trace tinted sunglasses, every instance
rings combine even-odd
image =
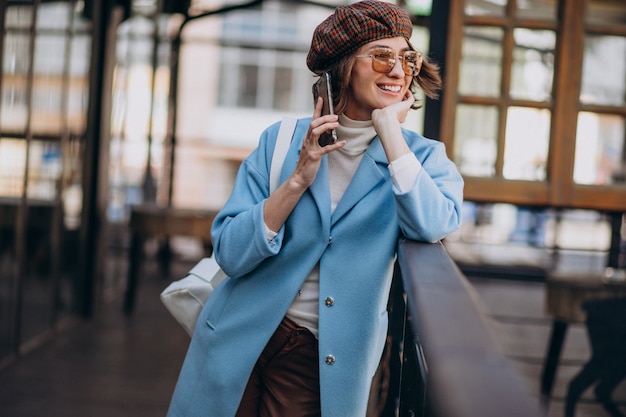
[[[377,72],[382,73],[389,73],[394,67],[398,58],[401,61],[402,69],[407,76],[414,76],[418,75],[421,69],[423,58],[421,53],[416,51],[410,50],[406,51],[400,56],[396,56],[395,51],[388,48],[376,48],[371,51],[371,54],[361,55],[355,55],[356,58],[372,58],[372,69]]]

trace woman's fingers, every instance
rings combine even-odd
[[[322,97],[318,97],[317,101],[315,104],[315,106],[313,116],[313,120],[314,120],[320,117],[322,112],[323,105],[323,101]]]
[[[314,181],[320,166],[320,161],[324,155],[345,146],[346,141],[338,141],[337,143],[323,147],[320,146],[318,142],[320,135],[325,132],[337,128],[339,124],[337,115],[328,115],[320,116],[322,108],[322,101],[320,97],[315,108],[314,113],[305,138],[302,145],[297,165],[293,175],[297,182],[307,187]]]
[[[321,115],[323,105],[323,101],[320,96],[317,101],[307,135],[306,142],[310,144],[317,144],[320,136],[322,133],[338,128],[338,118],[335,114]]]

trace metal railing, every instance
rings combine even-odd
[[[452,260],[441,243],[433,244],[403,241],[399,245],[396,280],[394,284],[401,280],[405,296],[400,296],[400,304],[405,297],[407,307],[404,322],[400,386],[395,387],[399,399],[396,404],[396,413],[401,417],[413,416],[432,417],[529,417],[545,415],[538,402],[533,399],[523,383],[512,362],[497,346],[489,330],[482,304],[474,290]],[[392,315],[405,306],[399,307],[397,295],[394,302],[390,303]]]

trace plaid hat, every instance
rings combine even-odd
[[[316,74],[326,70],[338,59],[357,50],[361,45],[376,40],[393,37],[401,36],[409,40],[412,32],[412,24],[408,13],[398,6],[383,1],[371,0],[367,0],[337,7],[334,13],[323,21],[314,31],[310,49],[307,56],[307,67]]]

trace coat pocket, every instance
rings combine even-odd
[[[236,284],[235,280],[234,280],[228,278],[219,285],[211,295],[204,306],[198,321],[212,330],[217,326],[232,293],[233,289]]]

